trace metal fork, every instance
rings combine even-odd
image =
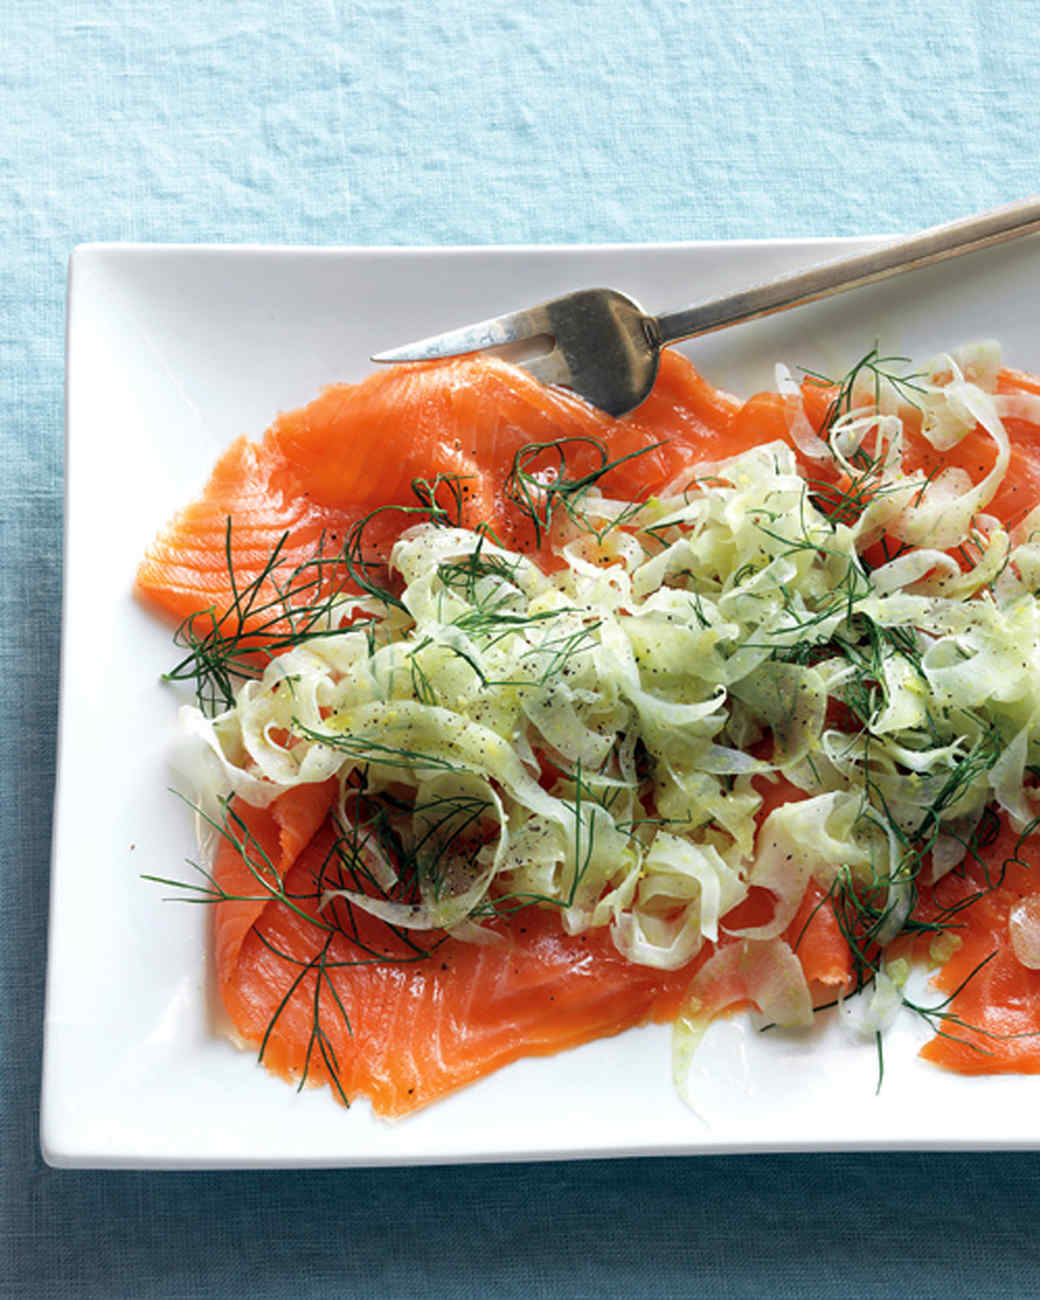
[[[661,347],[835,294],[952,257],[1040,230],[1040,195],[979,215],[935,227],[868,252],[836,261],[664,315],[651,316],[629,296],[611,289],[583,290],[373,356],[373,362],[423,361],[467,354],[510,345],[544,343],[543,354],[517,363],[543,383],[566,386],[611,415],[619,416],[637,407],[648,395],[655,379]]]

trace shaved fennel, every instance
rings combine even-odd
[[[882,949],[903,930],[915,900],[914,881],[927,858],[933,880],[961,862],[973,828],[992,805],[1021,830],[1040,810],[1030,771],[1040,763],[1040,557],[1034,528],[1010,536],[985,513],[1009,467],[1008,403],[992,392],[999,358],[990,346],[933,363],[914,384],[923,436],[941,453],[980,428],[991,446],[991,465],[975,479],[953,467],[930,477],[908,467],[900,394],[868,397],[851,385],[824,438],[808,422],[798,386],[782,366],[776,371],[795,446],[827,483],[808,480],[787,442],[763,444],[719,463],[698,465],[667,491],[645,502],[612,501],[593,488],[551,521],[551,564],[500,546],[488,533],[428,521],[403,533],[388,559],[396,595],[339,598],[360,624],[335,630],[337,603],[329,605],[329,631],[279,655],[215,718],[184,709],[185,726],[217,757],[204,768],[204,806],[231,792],[257,806],[302,783],[363,778],[369,791],[387,794],[417,874],[417,894],[395,899],[396,873],[386,868],[387,898],[331,891],[404,929],[443,929],[470,938],[508,902],[557,908],[569,933],[606,926],[618,951],[632,962],[673,971],[727,938],[693,980],[676,1059],[685,1062],[705,1027],[702,992],[718,985],[794,1026],[811,1019],[809,991],[785,935],[812,878],[829,890],[844,881],[880,900],[872,938]],[[775,900],[769,921],[727,930],[726,918],[756,885]],[[872,1032],[889,1023],[899,987],[882,969],[862,1022]],[[1028,966],[1039,964],[1034,914],[1015,915],[1014,949]],[[762,817],[764,794],[781,777],[803,795]]]

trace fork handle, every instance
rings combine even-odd
[[[718,330],[731,324],[773,314],[798,305],[814,301],[900,273],[1040,230],[1040,195],[980,215],[940,225],[873,250],[812,268],[766,284],[755,285],[730,295],[659,316],[655,322],[661,346]]]

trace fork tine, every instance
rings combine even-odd
[[[393,363],[430,360],[462,355],[526,340],[537,335],[550,332],[547,303],[535,307],[510,313],[456,330],[429,337],[402,347],[382,352],[371,357],[371,361],[378,363]]]
[[[549,353],[524,361],[517,362],[517,367],[526,371],[543,384],[560,384],[570,386],[572,379],[571,369],[564,355],[558,347],[554,347]]]

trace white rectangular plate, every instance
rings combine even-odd
[[[804,1038],[754,1034],[742,1018],[715,1025],[698,1056],[696,1115],[672,1091],[668,1030],[645,1028],[556,1057],[523,1061],[401,1123],[382,1123],[363,1102],[345,1112],[324,1089],[297,1094],[215,1033],[209,998],[206,909],[168,900],[140,875],[187,876],[193,849],[191,818],[169,792],[178,696],[158,678],[172,662],[171,631],[134,603],[134,568],[160,523],[199,491],[216,456],[235,434],[260,434],[277,411],[305,403],[327,382],[362,377],[372,352],[579,287],[602,284],[626,290],[653,310],[673,307],[878,242],[851,240],[559,248],[349,249],[87,246],[75,251],[70,271],[65,589],[59,767],[53,858],[42,1121],[43,1155],[57,1165],[148,1167],[306,1166],[866,1147],[1040,1146],[1040,1078],[967,1079],[942,1073],[915,1057],[928,1031],[907,1016],[887,1037],[885,1084],[877,1097],[874,1047],[850,1041],[827,1016]],[[775,361],[839,374],[872,345],[922,358],[979,336],[1001,338],[1008,363],[1040,372],[1040,240],[1034,238],[708,338],[688,350],[713,381],[744,395],[771,384]]]

